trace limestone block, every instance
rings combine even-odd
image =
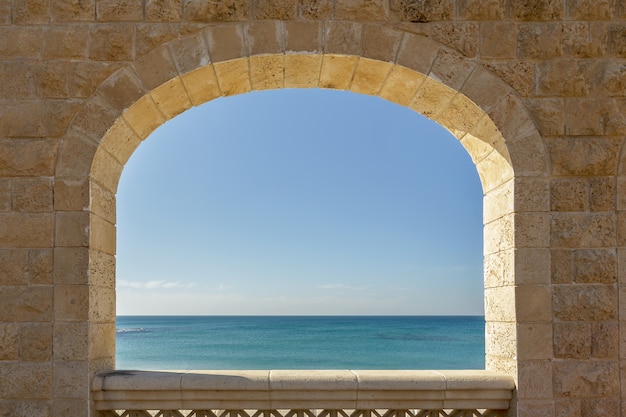
[[[615,400],[605,399],[585,399],[581,401],[581,412],[583,416],[619,415],[620,405],[619,401]]]
[[[275,54],[284,52],[284,43],[283,22],[277,21],[254,21],[249,24],[246,29],[247,30],[246,34],[250,56],[261,54]]]
[[[277,89],[284,87],[284,55],[280,55],[262,56],[257,56],[249,58],[250,66],[250,80],[252,85],[252,89],[256,90]]]
[[[56,361],[81,360],[87,359],[88,355],[88,324],[84,322],[82,323],[55,323],[53,330],[53,356]]]
[[[608,24],[596,22],[573,22],[565,24],[564,28],[565,32],[566,52],[569,56],[584,58],[600,57],[605,56],[608,52]]]
[[[95,215],[91,215],[90,228],[90,247],[104,252],[113,255],[116,253],[116,232],[115,225]]]
[[[514,274],[515,269],[514,266],[515,259],[513,250],[508,250],[486,255],[484,258],[484,284],[485,288],[491,288],[514,285],[516,277]]]
[[[547,360],[538,360],[534,361],[526,360],[518,362],[518,380],[517,385],[519,398],[526,399],[547,399],[552,398],[553,387],[552,378],[552,374],[553,370],[551,361]]]
[[[110,127],[120,115],[120,111],[114,108],[103,98],[96,95],[84,104],[77,113],[71,125],[71,129],[79,131],[95,141],[100,142],[107,131]]]
[[[145,88],[148,90],[154,89],[178,75],[177,69],[168,47],[164,45],[149,52],[136,60],[135,69]]]
[[[56,285],[54,289],[55,307],[54,315],[56,321],[71,322],[77,322],[86,321],[90,310],[89,299],[89,287],[86,285]]]
[[[68,79],[69,67],[67,63],[62,61],[58,61],[54,62],[49,62],[39,66],[35,69],[36,83],[40,95],[47,98],[64,98],[69,96],[69,86]]]
[[[100,146],[94,157],[91,174],[93,180],[97,181],[104,188],[115,193],[117,190],[118,183],[123,167],[117,160],[101,147]]]
[[[592,340],[590,323],[554,323],[554,355],[558,358],[589,359],[591,356],[591,350]]]
[[[0,27],[0,59],[25,58],[37,58],[41,56],[43,41],[43,32],[42,28],[36,27],[24,27],[9,26],[5,27]]]
[[[615,359],[618,358],[619,350],[619,325],[615,322],[601,322],[599,323],[592,323],[592,340],[591,353],[592,357],[597,358]]]
[[[144,95],[146,91],[143,87],[142,82],[132,70],[128,68],[124,68],[111,75],[98,89],[99,94],[118,111],[123,111]]]
[[[617,257],[615,249],[606,249],[601,249],[552,250],[552,256],[553,270],[552,275],[553,283],[558,283],[562,284],[571,283],[603,283],[608,284],[615,283],[617,278]]]
[[[32,213],[6,214],[2,213],[0,216],[0,246],[20,248],[22,247],[31,248],[46,248],[52,246],[54,235],[54,215],[46,213]]]
[[[363,26],[362,39],[362,53],[360,57],[387,62],[394,62],[403,37],[401,32],[378,25],[368,24]]]
[[[172,118],[193,106],[192,103],[182,82],[180,77],[175,77],[160,86],[151,93],[154,101],[163,115],[168,119]]]
[[[50,22],[50,16],[49,12],[50,4],[50,0],[13,0],[13,22],[17,24],[44,24]]]
[[[66,132],[70,123],[77,113],[82,104],[77,100],[47,100],[45,103],[45,125],[46,123],[49,138],[61,138]]]
[[[19,360],[19,333],[20,327],[15,323],[2,323],[0,326],[0,361],[14,361]]]
[[[48,212],[52,211],[53,203],[53,184],[51,178],[17,178],[13,180],[13,210],[19,212],[28,212],[32,213],[43,212]]]
[[[0,98],[5,99],[14,99],[18,97],[26,99],[34,99],[38,96],[36,73],[40,70],[41,66],[22,62],[4,62],[0,64]]]
[[[618,247],[617,250],[618,262],[617,260],[618,268],[618,282],[620,285],[626,283],[626,248],[620,247]]]
[[[560,410],[557,411],[558,406],[555,405],[553,400],[535,400],[521,399],[516,402],[516,411],[518,415],[527,416],[539,416],[550,417],[558,415],[560,416],[560,414],[554,414],[560,412]],[[576,414],[568,414],[568,416],[573,416]]]
[[[322,55],[314,55],[290,54],[285,56],[285,88],[312,88],[318,86],[319,77],[322,60]]]
[[[416,23],[424,23],[445,20],[452,20],[454,13],[454,1],[448,0],[427,1],[423,0],[414,1],[410,0],[390,0],[390,4],[391,16],[395,19],[403,21],[408,21]]]
[[[551,187],[550,194],[551,202],[550,207],[552,211],[588,211],[589,197],[588,181],[580,178],[556,178],[551,180]]]
[[[49,399],[52,392],[52,365],[48,363],[34,362],[20,362],[16,363],[3,363],[0,367],[0,377],[3,399]]]
[[[604,120],[606,116],[606,105],[605,100],[579,98],[565,99],[565,134],[573,136],[601,136],[604,132]]]
[[[509,359],[515,359],[517,354],[517,343],[516,341],[517,335],[515,323],[507,322],[497,322],[490,320],[487,321],[485,331],[485,347],[487,356]]]
[[[78,61],[70,63],[69,85],[71,97],[86,98],[91,96],[96,90],[99,85],[110,75],[118,69],[121,65],[120,63],[112,63],[85,61]]]
[[[491,152],[489,155],[479,162],[476,166],[482,184],[483,192],[487,193],[491,190],[509,181],[513,176],[513,170],[509,162],[501,156],[501,154],[497,152]]]
[[[139,21],[143,20],[143,10],[144,6],[142,1],[130,0],[98,0],[96,3],[96,20],[101,22],[112,21]]]
[[[389,16],[383,0],[336,0],[335,5],[335,17],[338,19],[351,20],[374,21],[384,20]]]
[[[149,136],[155,129],[166,121],[165,117],[158,108],[151,95],[145,95],[131,106],[123,115],[124,118],[130,127],[134,130],[138,137],[143,140]]]
[[[203,33],[198,33],[182,39],[175,40],[169,43],[170,52],[174,59],[179,74],[188,72],[207,65],[210,63],[210,59],[207,45]]]
[[[608,62],[605,70],[603,88],[610,96],[621,96],[626,89],[626,64],[619,62]]]
[[[513,248],[515,247],[514,243],[515,239],[514,228],[514,218],[512,214],[508,214],[484,225],[484,255],[495,253]]]
[[[378,95],[382,87],[384,82],[391,70],[393,65],[389,63],[371,60],[366,58],[360,58],[356,67],[350,90],[357,93],[372,95]]]
[[[520,0],[509,4],[509,16],[514,19],[519,20],[535,21],[552,20],[559,20],[563,18],[564,11],[563,2],[562,0],[548,0],[544,1],[528,0]]]
[[[90,250],[89,269],[88,267],[89,275],[89,282],[91,285],[109,288],[115,288],[115,256],[109,254],[98,250],[93,249]]]
[[[363,27],[361,24],[352,22],[334,21],[326,22],[325,29],[325,35],[324,52],[327,54],[352,55],[358,55],[361,51],[361,42]]]
[[[109,130],[102,140],[101,144],[120,164],[125,165],[132,154],[139,145],[141,140],[129,126],[124,118],[119,118]]]
[[[156,48],[168,42],[179,38],[181,31],[179,25],[168,25],[152,23],[136,24],[136,44],[135,49],[136,56],[142,56]]]
[[[230,22],[247,20],[251,16],[250,2],[245,0],[225,0],[217,2],[209,0],[183,0],[183,15],[184,19],[192,21],[213,22]]]
[[[429,118],[433,119],[442,111],[447,107],[456,95],[454,91],[440,82],[430,77],[426,77],[408,106],[413,110]],[[472,157],[472,151],[466,147],[466,148]]]
[[[297,14],[297,4],[296,0],[253,0],[253,15],[255,19],[266,19],[285,20],[294,19]]]
[[[592,138],[550,138],[546,140],[550,154],[550,158],[552,163],[552,171],[554,175],[577,175],[610,176],[616,173],[620,145],[621,141],[610,137]]]
[[[247,56],[247,48],[245,40],[245,33],[241,25],[221,25],[219,26],[210,26],[205,32],[206,37],[210,53],[211,61],[214,63],[241,58]]]
[[[68,26],[51,27],[47,29],[44,36],[43,55],[44,59],[85,59],[88,55],[88,25],[66,25]]]
[[[517,48],[518,28],[516,24],[508,22],[486,22],[480,25],[480,46],[479,44],[480,56],[483,58],[508,59],[515,58],[517,54]],[[475,0],[464,0],[475,3]]]
[[[485,361],[486,369],[497,372],[501,372],[508,375],[517,375],[517,362],[513,359],[504,358],[495,356],[486,355]]]
[[[508,60],[503,61],[494,61],[484,64],[487,68],[498,76],[501,80],[494,80],[494,82],[502,82],[502,81],[519,93],[524,98],[535,95],[536,89],[536,65],[534,62],[525,60]]]
[[[89,287],[89,320],[92,322],[108,322],[115,321],[116,307],[115,287],[102,287],[94,285]]]
[[[403,106],[408,106],[420,87],[427,77],[424,75],[398,65],[394,65],[391,71],[385,80],[380,93],[380,97],[396,103]]]
[[[604,71],[604,65],[601,61],[591,60],[559,59],[557,60],[547,60],[537,65],[538,73],[538,93],[542,95],[562,97],[587,97],[600,88]]]
[[[460,19],[467,20],[484,20],[489,21],[502,19],[505,15],[506,9],[506,0],[458,0],[456,3],[458,15]]]
[[[145,20],[151,22],[179,22],[182,18],[182,6],[183,0],[146,0],[145,7]]]
[[[11,6],[12,6],[11,2],[2,2],[4,3],[0,3],[0,24],[3,25],[10,25],[12,16],[11,10]]]
[[[89,379],[88,364],[83,361],[55,361],[54,366],[54,381],[53,394],[55,398],[84,398],[89,389],[90,383]]]
[[[550,59],[563,56],[565,52],[565,29],[563,23],[526,23],[519,26],[517,39],[518,49],[518,55],[520,58],[533,59]]]
[[[46,249],[32,249],[28,251],[28,269],[26,275],[27,280],[31,284],[49,285],[53,283],[53,250],[48,248]]]
[[[543,98],[539,99],[534,99],[526,100],[525,103],[537,122],[538,128],[544,136],[563,136],[565,129],[565,101],[562,99],[552,99]]]
[[[543,139],[537,131],[534,130],[529,133],[520,136],[507,142],[509,153],[511,156],[511,162],[515,170],[516,175],[520,177],[525,176],[539,176],[547,174],[549,170],[548,165],[548,157]]]
[[[87,248],[65,248],[59,247],[54,249],[54,269],[53,271],[55,284],[69,284],[78,285],[78,284],[87,285],[88,275],[89,257]]]
[[[24,249],[2,249],[0,252],[0,263],[3,267],[0,271],[0,282],[4,285],[23,285],[27,284],[28,256],[28,250]]]
[[[567,4],[566,8],[567,12],[567,17],[576,20],[610,20],[615,14],[615,7],[616,9],[615,1],[611,0],[567,0]]]
[[[91,406],[90,401],[84,399],[71,399],[64,398],[60,399],[54,399],[52,402],[52,417],[61,417],[79,415],[89,415],[89,411]]]
[[[9,179],[0,179],[0,212],[10,212],[12,209],[12,181]]]
[[[612,320],[617,319],[617,289],[612,285],[590,284],[583,285],[557,285],[553,287],[553,301],[554,317],[559,320],[566,321],[589,321]]]
[[[56,0],[51,2],[52,19],[57,22],[80,21],[93,21],[95,14],[95,0]]]
[[[310,19],[331,19],[334,15],[334,0],[298,0],[298,13],[301,18]]]
[[[456,137],[460,140],[480,122],[484,115],[483,110],[462,94],[457,94],[452,100],[446,108],[441,110],[437,117],[438,123],[444,127]]]
[[[4,286],[0,288],[0,304],[3,310],[3,320],[6,322],[49,322],[52,318],[53,293],[52,286]]]
[[[25,323],[20,326],[20,340],[19,344],[20,354],[21,361],[47,361],[52,359],[52,324],[48,323]]]
[[[90,324],[89,327],[89,354],[90,362],[95,359],[103,359],[115,356],[115,337],[116,331],[114,322],[110,323]]]
[[[55,237],[55,242],[56,246],[75,247],[87,246],[89,241],[89,212],[79,211],[81,212],[56,212]]]
[[[514,322],[516,317],[515,296],[515,288],[511,286],[502,286],[504,287],[488,288],[485,289],[485,316],[488,321],[493,321]]]
[[[563,396],[578,398],[585,397],[591,398],[596,397],[613,397],[619,395],[619,366],[616,362],[602,361],[579,361],[569,360],[571,361],[554,362],[554,386],[555,394]]]
[[[4,137],[29,138],[40,138],[45,137],[47,132],[45,102],[38,100],[25,100],[12,103],[11,107],[5,109],[0,115],[0,135]],[[5,166],[11,166],[15,162],[9,162]],[[20,155],[22,159],[29,155]],[[0,164],[0,171],[4,165]]]
[[[525,138],[533,141],[536,148],[541,145],[536,144],[540,139],[536,134],[536,128],[533,120],[526,110],[526,106],[516,94],[508,94],[501,99],[494,107],[487,112],[494,124],[496,125],[505,141],[512,143],[515,138]],[[499,150],[503,156],[506,154]],[[535,172],[534,168],[531,172]],[[506,157],[509,157],[507,152]]]
[[[478,54],[480,34],[479,33],[479,24],[472,22],[462,23],[458,22],[450,23],[446,22],[429,25],[430,34],[433,39],[454,49],[458,52],[467,57],[474,57]]]
[[[612,99],[607,106],[607,115],[605,121],[605,134],[614,136],[617,135],[623,135],[626,131],[626,99]]]
[[[213,65],[221,94],[227,96],[241,94],[251,91],[249,68],[247,59],[237,59],[237,60],[222,62]],[[287,78],[287,69],[285,75]]]
[[[467,79],[475,68],[476,64],[471,60],[451,50],[445,49],[440,49],[428,75],[433,78],[456,90],[460,90]]]
[[[283,23],[284,27],[284,52],[291,53],[295,52],[318,53],[322,52],[324,48],[323,43],[323,26],[321,22],[287,21]]]
[[[515,179],[515,191],[516,195],[515,200],[515,211],[544,211],[546,212],[550,210],[550,184],[549,180],[543,178],[523,177],[519,177]]]
[[[598,247],[615,245],[616,233],[614,225],[615,217],[612,213],[592,214],[564,213],[555,213],[552,215],[551,236],[551,246],[560,247]]]
[[[208,65],[208,66],[192,71],[181,76],[181,78],[190,99],[194,106],[197,106],[221,96],[221,94],[215,72],[212,65]]]
[[[515,307],[517,320],[522,323],[529,322],[537,323],[538,322],[549,322],[552,318],[551,291],[549,286],[539,285],[518,285],[515,293],[516,305]]]
[[[56,167],[56,175],[64,177],[76,177],[87,176],[90,171],[94,153],[97,147],[96,143],[79,132],[72,131],[68,133],[62,141],[59,152],[59,161]]]
[[[117,23],[115,24],[100,24],[91,27],[89,35],[89,56],[92,60],[101,61],[131,61],[134,57],[134,46],[135,32],[133,26],[127,23]]]
[[[320,72],[319,86],[322,88],[336,89],[341,90],[349,90],[352,80],[359,58],[354,56],[347,56],[327,54],[323,56],[322,65]]]
[[[552,324],[517,324],[517,339],[518,341],[517,356],[519,360],[548,360],[554,358],[553,345],[553,333]]]
[[[493,152],[497,152],[503,159],[508,159],[508,152],[504,144],[504,140],[496,127],[488,117],[483,117],[468,133],[461,138],[461,145],[466,149],[472,160],[476,165],[488,157]],[[491,191],[483,188],[484,193],[487,194]]]
[[[90,212],[112,223],[116,223],[116,201],[115,194],[99,185],[98,183],[92,182],[90,186],[91,194],[91,207]]]

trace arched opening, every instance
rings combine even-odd
[[[474,165],[456,138],[433,122],[408,109],[378,98],[336,90],[272,90],[216,100],[190,110],[163,125],[147,139],[127,164],[118,191],[117,300],[121,315],[412,315],[482,315],[484,297],[482,263],[482,191]],[[306,368],[317,362],[319,368],[363,369],[484,368],[484,329],[482,318],[466,317],[457,321],[409,318],[379,324],[373,333],[364,325],[358,334],[341,337],[361,342],[345,345],[342,354],[331,356],[330,337],[296,344],[282,355],[265,351],[262,342],[246,340],[237,344],[238,350],[250,345],[251,353],[239,356],[257,361],[236,363],[194,359],[194,350],[219,359],[220,351],[228,352],[227,340],[242,340],[223,327],[223,342],[212,346],[210,332],[196,335],[198,341],[178,358],[153,359],[152,369],[236,368],[250,362],[250,368]],[[121,317],[117,327],[145,330],[118,334],[118,368],[149,368],[140,361],[149,348],[158,357],[157,348],[177,344],[174,335],[158,335],[174,325],[154,319]],[[464,355],[433,355],[450,349],[464,351]],[[196,318],[195,332],[209,332],[200,321]],[[299,351],[302,359],[294,364],[287,360]],[[128,351],[143,343],[139,357]],[[432,326],[450,326],[441,333]],[[437,334],[420,334],[425,328]],[[271,336],[258,332],[256,339]],[[322,343],[330,344],[326,354]]]

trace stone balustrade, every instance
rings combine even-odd
[[[487,371],[353,371],[346,370],[306,371],[281,370],[277,371],[260,371],[204,371],[182,372],[148,371],[116,371],[99,374],[95,377],[92,387],[95,408],[102,416],[145,417],[151,416],[166,417],[370,417],[506,416],[515,386],[513,378],[504,374]]]

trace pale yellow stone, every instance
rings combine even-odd
[[[135,132],[127,123],[123,116],[116,121],[103,138],[101,144],[120,164],[124,165],[141,142],[141,138],[139,138]]]
[[[393,64],[386,62],[377,61],[366,58],[360,58],[357,65],[351,87],[351,91],[358,93],[370,95],[378,95],[386,79],[392,68]]]
[[[386,79],[380,93],[380,97],[396,103],[403,106],[408,106],[420,87],[427,77],[422,74],[398,65],[394,65],[391,72]]]
[[[181,78],[190,99],[194,106],[197,106],[221,96],[221,93],[215,72],[212,65],[208,65],[206,66],[182,75]]]
[[[319,82],[322,59],[322,55],[296,54],[285,55],[285,77],[284,84],[285,88],[310,88],[317,87]]]
[[[488,322],[510,322],[514,323],[516,318],[515,299],[515,287],[511,286],[498,287],[485,289],[485,317]]]
[[[483,222],[487,223],[503,216],[504,215],[513,211],[515,202],[514,180],[510,180],[491,190],[485,194],[483,201]]]
[[[483,190],[486,194],[491,190],[497,187],[513,178],[513,170],[509,162],[502,157],[498,152],[493,151],[486,157],[479,162],[476,167],[479,176],[481,180]]]
[[[284,55],[280,54],[281,55],[258,56],[250,57],[250,78],[253,90],[278,89],[284,87],[284,74],[285,70],[284,59]]]
[[[117,186],[124,166],[118,162],[115,158],[102,147],[99,147],[94,157],[91,173],[91,178],[99,183],[104,188],[114,193],[117,191]]]
[[[218,82],[218,84],[223,95],[227,96],[245,93],[251,91],[248,59],[243,58],[230,61],[221,62],[214,65],[215,72]]]
[[[485,224],[484,229],[484,254],[486,255],[499,252],[505,250],[511,249],[515,247],[514,219],[514,214],[508,214]]]
[[[166,120],[164,116],[160,111],[150,95],[145,95],[124,112],[123,117],[127,121],[129,126],[134,130],[139,138],[143,140],[159,126],[165,122]]]
[[[116,232],[115,225],[95,215],[91,215],[90,222],[90,239],[89,243],[90,247],[104,252],[111,255],[115,255],[116,251]]]
[[[484,255],[484,288],[491,288],[514,285],[516,277],[515,272],[515,251],[512,249],[503,251],[495,253]]]
[[[440,82],[428,77],[427,77],[421,85],[414,97],[409,105],[410,108],[427,117],[436,120],[436,115],[438,114],[447,107],[457,93]]]
[[[163,115],[168,119],[170,119],[192,107],[192,103],[182,82],[180,77],[176,77],[161,85],[150,93],[155,103]]]
[[[323,88],[343,90],[349,90],[358,61],[358,57],[351,56],[335,55],[328,54],[323,56],[322,66],[320,73],[319,86]]]

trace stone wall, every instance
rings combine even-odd
[[[512,413],[521,416],[626,416],[626,309],[618,302],[626,293],[626,169],[621,151],[626,134],[626,1],[620,0],[2,0],[0,12],[0,416],[85,416],[91,413],[90,381],[96,372],[115,368],[115,192],[124,164],[135,149],[158,126],[187,109],[217,97],[273,88],[334,88],[378,96],[409,107],[446,127],[461,141],[476,164],[484,189],[486,344],[488,369],[511,374],[518,383]]]

